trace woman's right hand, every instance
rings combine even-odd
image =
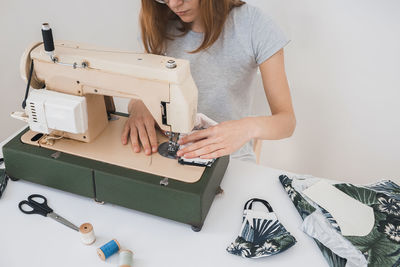
[[[128,137],[129,137],[133,151],[137,153],[141,152],[140,143],[141,143],[143,147],[144,151],[146,155],[150,155],[158,150],[158,145],[156,131],[155,129],[156,123],[153,117],[147,108],[141,100],[133,99],[129,102],[128,111],[130,115],[129,118],[126,122],[124,128],[121,138],[122,144],[125,145],[128,143]]]

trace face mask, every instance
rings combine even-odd
[[[284,251],[292,246],[296,243],[296,239],[287,231],[277,218],[272,208],[268,202],[261,199],[253,198],[245,203],[243,215],[243,220],[239,236],[236,239],[227,249],[229,253],[241,256],[247,258],[259,258],[274,255]],[[253,210],[252,207],[254,202],[258,202],[264,204],[268,211]]]
[[[8,179],[7,175],[5,174],[5,170],[0,168],[0,199],[7,185]],[[2,159],[0,159],[0,166],[2,162]]]

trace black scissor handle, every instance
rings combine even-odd
[[[28,197],[28,200],[24,200],[19,203],[19,208],[23,213],[28,214],[39,214],[43,216],[47,216],[47,214],[53,212],[53,211],[47,204],[47,200],[44,196],[37,194],[33,194]],[[32,208],[32,210],[27,210],[23,208],[23,205],[26,205]],[[43,202],[39,202],[34,199],[39,199],[43,200]]]
[[[34,203],[38,205],[43,205],[45,207],[50,208],[47,205],[47,201],[46,197],[42,196],[44,195],[37,194],[33,194],[31,195],[27,198],[28,200],[29,201]]]

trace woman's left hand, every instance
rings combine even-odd
[[[192,142],[194,143],[182,148],[177,153],[178,156],[183,156],[186,158],[193,158],[198,157],[206,159],[216,158],[233,153],[252,139],[252,134],[248,120],[244,119],[238,120],[226,121],[206,129],[198,131],[192,134],[185,136],[177,142],[182,145]]]

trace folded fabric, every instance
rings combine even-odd
[[[247,258],[259,258],[274,255],[282,252],[294,245],[296,243],[296,239],[291,235],[279,221],[268,202],[261,199],[253,198],[245,203],[243,215],[243,220],[239,236],[236,239],[226,250],[232,254],[241,256]],[[253,203],[257,202],[264,204],[268,211],[253,210]]]
[[[4,192],[8,182],[8,176],[6,174],[4,169],[2,168],[0,168],[0,199],[2,196],[3,192]],[[1,166],[3,162],[3,158],[0,158],[0,166]]]
[[[197,113],[196,116],[195,125],[193,131],[187,135],[189,135],[196,132],[196,131],[205,129],[218,124],[216,122],[205,115],[201,113]],[[214,162],[217,159],[203,159],[199,157],[190,159],[182,156],[178,160],[179,163],[187,165],[202,166],[204,166],[211,167]],[[189,144],[181,145],[180,148],[181,149],[192,144],[193,143],[187,143]],[[186,135],[181,133],[180,137],[184,137]]]
[[[211,167],[213,163],[214,163],[216,159],[215,158],[211,159],[203,159],[198,157],[196,158],[189,158],[181,157],[178,159],[178,163],[185,165],[202,166]]]
[[[201,113],[197,113],[196,116],[195,125],[193,130],[197,130],[206,129],[212,126],[214,126],[218,124],[218,123],[205,115],[206,114]]]
[[[303,219],[302,230],[311,237],[313,237],[330,266],[377,266],[381,267],[388,266],[400,266],[400,187],[391,181],[383,181],[370,185],[361,186],[313,177],[307,176],[295,176],[289,177],[285,175],[281,175],[279,179],[290,198]],[[343,234],[337,222],[330,212],[317,204],[305,195],[303,191],[322,180],[328,182],[341,191],[352,198],[372,208],[375,218],[372,229],[367,235],[361,236],[347,236]]]

